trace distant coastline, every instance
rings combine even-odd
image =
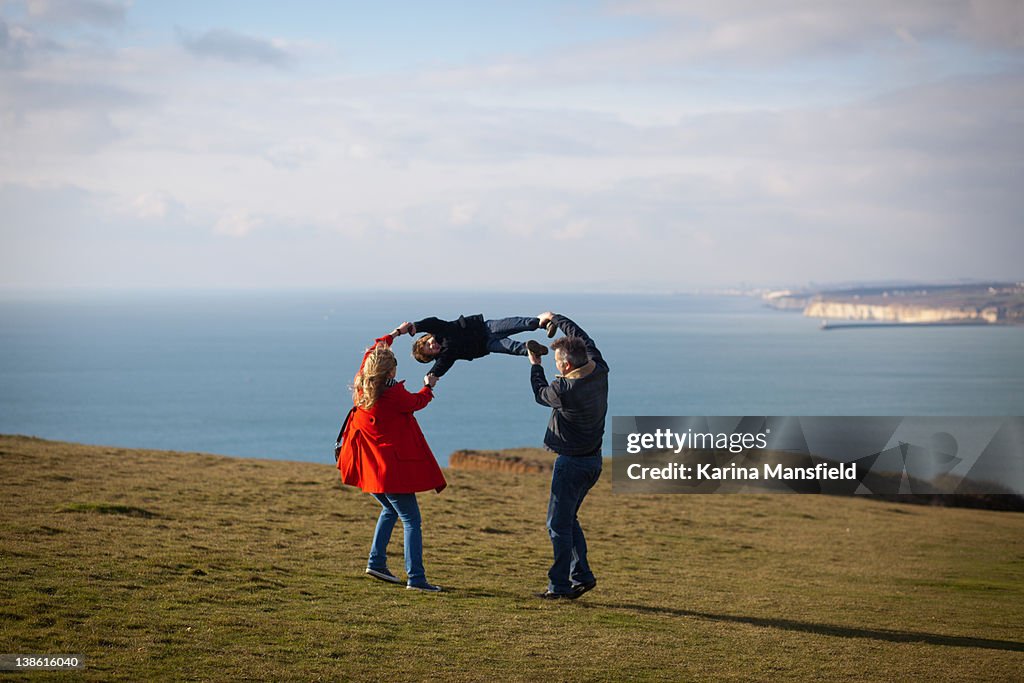
[[[867,287],[836,290],[782,290],[763,293],[762,300],[770,307],[778,310],[802,312],[804,316],[822,319],[822,329],[837,329],[857,327],[960,325],[1024,325],[1024,283],[993,282],[965,285],[921,285],[890,287]]]

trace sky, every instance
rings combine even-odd
[[[420,2],[252,2],[80,0],[0,0],[0,289],[327,288],[368,290],[665,291],[866,281],[1022,280],[1024,273],[1024,5],[1020,0],[808,0]]]

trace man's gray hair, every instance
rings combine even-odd
[[[575,367],[581,367],[586,364],[589,360],[585,343],[582,338],[571,336],[565,336],[558,339],[551,344],[551,348],[556,351],[560,350],[564,353],[564,358]]]

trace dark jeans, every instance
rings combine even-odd
[[[570,593],[573,585],[592,583],[595,579],[587,561],[587,546],[583,531],[577,519],[577,514],[586,495],[599,479],[602,469],[602,456],[598,455],[579,457],[560,455],[556,458],[553,470],[547,520],[547,526],[553,547],[554,561],[548,573],[549,579],[548,590],[554,593]]]
[[[487,350],[492,353],[500,353],[524,356],[528,354],[524,343],[508,339],[510,335],[538,329],[539,319],[535,317],[509,317],[495,320],[486,320],[485,324],[489,333],[487,344]]]

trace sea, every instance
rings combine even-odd
[[[804,416],[815,415],[1024,415],[1024,327],[986,326],[820,330],[818,320],[770,309],[755,297],[677,294],[349,292],[310,291],[92,292],[7,293],[0,296],[0,433],[121,447],[216,453],[230,456],[333,463],[333,445],[343,416],[351,405],[350,383],[367,345],[402,322],[434,315],[448,320],[476,312],[492,318],[554,310],[572,318],[593,337],[610,365],[609,428],[611,415],[691,416],[732,415]],[[416,416],[441,465],[454,450],[541,446],[549,411],[533,400],[527,359],[494,354],[471,362],[459,361],[437,385],[435,400]],[[397,339],[398,377],[417,389],[428,367],[410,357],[410,337]],[[541,331],[516,337],[548,341]],[[549,380],[555,375],[550,355],[544,363]]]

